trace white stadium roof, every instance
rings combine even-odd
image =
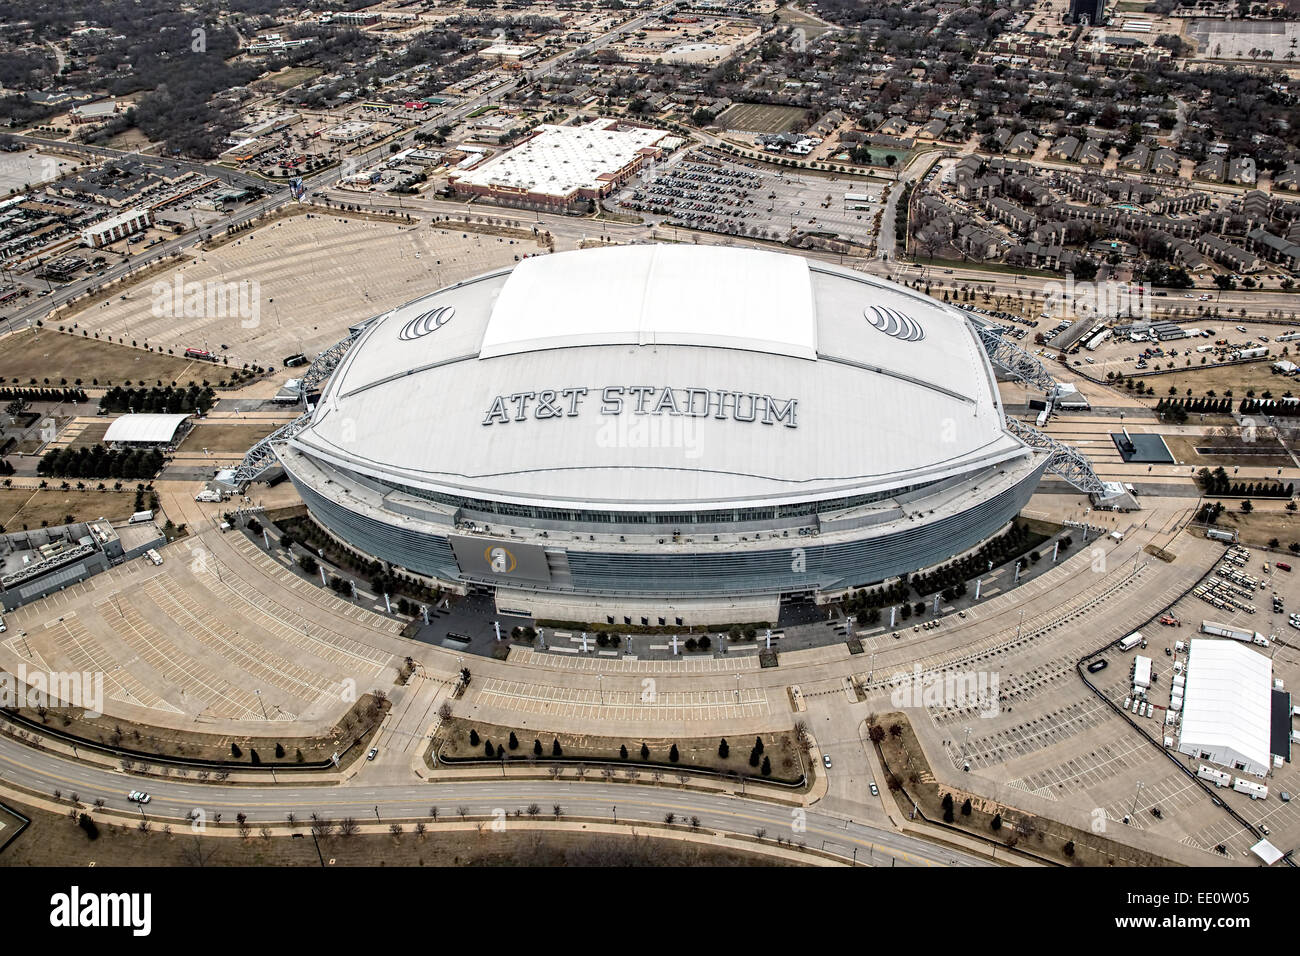
[[[1209,753],[1215,762],[1225,766],[1244,763],[1251,772],[1263,775],[1271,764],[1270,722],[1272,681],[1270,660],[1247,645],[1231,640],[1197,638],[1190,642],[1179,751],[1190,754]]]
[[[488,358],[528,351],[586,345],[696,345],[726,347],[812,359],[816,358],[816,327],[811,275],[803,260],[793,256],[757,255],[737,248],[709,251],[709,270],[698,269],[699,250],[688,247],[652,246],[642,255],[630,256],[620,247],[591,250],[581,256],[534,257],[519,263],[501,290],[487,323],[479,355]]]
[[[332,377],[310,425],[291,441],[299,451],[384,482],[449,494],[531,504],[631,510],[650,502],[701,509],[851,497],[959,476],[1026,457],[1025,445],[1006,432],[991,367],[978,338],[961,312],[893,283],[803,258],[755,250],[643,245],[545,255],[425,296],[372,321]],[[741,404],[744,414],[707,412],[723,401]],[[607,388],[623,402],[606,402]]]
[[[148,443],[165,443],[171,441],[176,431],[189,416],[188,414],[162,414],[140,413],[122,415],[111,423],[104,437],[105,442]]]

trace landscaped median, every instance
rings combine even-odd
[[[732,737],[607,737],[588,734],[537,732],[449,716],[444,718],[425,757],[428,767],[468,767],[535,768],[539,775],[557,775],[565,769],[585,769],[594,776],[622,776],[629,779],[629,771],[653,780],[657,777],[689,777],[696,774],[733,780],[759,782],[802,792],[809,784],[807,728]]]
[[[929,824],[982,840],[996,857],[1001,848],[1050,864],[1084,866],[1173,866],[1169,860],[1084,830],[990,800],[976,793],[944,785],[937,781],[906,715],[899,711],[868,718],[869,736],[886,771],[886,786],[902,812],[911,814],[914,804],[920,817]]]
[[[265,770],[334,770],[333,754],[345,755],[354,748],[364,749],[378,729],[392,703],[379,692],[360,697],[327,733],[309,737],[258,737],[230,734],[207,734],[169,727],[146,725],[108,715],[93,717],[78,708],[63,708],[34,705],[0,710],[0,732],[33,746],[51,749],[57,746],[95,752],[105,758],[120,761],[123,769],[146,774],[150,763],[199,771],[224,773]]]

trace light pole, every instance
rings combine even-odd
[[[1141,791],[1145,785],[1140,780],[1136,782],[1136,787],[1131,810],[1129,816],[1131,820],[1134,815],[1136,810],[1136,804]]]

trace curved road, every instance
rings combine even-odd
[[[698,816],[703,830],[749,835],[762,828],[773,839],[778,835],[827,851],[864,864],[916,866],[991,866],[980,857],[934,845],[920,838],[864,825],[816,809],[784,806],[750,798],[639,784],[506,779],[367,785],[362,778],[366,768],[344,785],[282,783],[270,786],[195,783],[170,779],[141,778],[44,751],[36,751],[7,737],[0,737],[0,784],[14,783],[42,794],[75,792],[84,804],[102,797],[110,810],[140,811],[124,799],[129,790],[146,787],[153,798],[144,810],[150,820],[185,825],[194,809],[201,809],[209,821],[218,813],[231,822],[242,811],[251,825],[284,825],[289,811],[305,822],[313,812],[337,821],[349,816],[364,824],[377,814],[381,821],[428,819],[430,807],[437,805],[441,819],[454,819],[463,805],[471,817],[489,816],[501,809],[508,814],[537,802],[546,818],[558,803],[566,816],[660,824],[668,812],[687,818]]]

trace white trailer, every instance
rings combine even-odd
[[[1101,331],[1095,335],[1086,343],[1085,348],[1090,351],[1094,351],[1112,335],[1112,330],[1108,328]]]
[[[1266,799],[1268,794],[1268,788],[1263,785],[1251,782],[1239,777],[1232,786],[1235,791],[1247,794],[1253,799]]]
[[[1139,654],[1134,660],[1133,669],[1133,683],[1135,688],[1139,688],[1144,691],[1151,686],[1152,662],[1151,658]]]
[[[152,510],[145,510],[134,513],[129,519],[129,523],[141,523],[151,521],[153,520],[154,514]]]
[[[1232,777],[1229,773],[1217,770],[1205,765],[1200,765],[1197,772],[1198,777],[1212,782],[1217,787],[1229,787],[1232,783]]]
[[[1203,621],[1200,629],[1202,633],[1208,634],[1254,644],[1264,647],[1270,646],[1267,637],[1260,633],[1250,630],[1231,626],[1211,621]]]

